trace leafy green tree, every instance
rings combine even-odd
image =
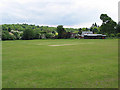
[[[117,33],[116,37],[117,36],[119,39],[120,37],[120,33]]]
[[[24,32],[23,33],[23,39],[28,40],[35,38],[34,37],[34,33],[33,29],[29,28],[26,28]]]
[[[46,33],[45,37],[46,35],[46,38],[52,39],[50,38],[53,38],[55,35],[51,33]]]
[[[17,32],[13,32],[13,33],[16,38],[16,39],[20,39],[20,34]]]
[[[116,28],[118,34],[119,32],[120,34],[120,22],[119,22]]]
[[[104,33],[102,34],[106,33],[111,34],[112,33],[113,34],[117,33],[115,28],[117,24],[117,23],[110,18],[107,14],[101,14],[100,18],[103,22],[100,28],[101,29],[101,33]]]
[[[98,27],[96,23],[96,21],[94,25],[96,27]]]
[[[65,38],[66,31],[65,30],[62,25],[58,25],[57,27],[58,37],[60,39]]]
[[[105,33],[106,37],[109,37],[108,33]]]
[[[15,40],[16,39],[14,35],[9,34],[9,32],[5,30],[5,31],[2,32],[2,40]]]
[[[7,40],[8,38],[6,34],[4,33],[2,33],[2,40]]]
[[[90,29],[86,28],[86,32],[87,31]]]
[[[77,33],[81,35],[82,33],[82,29],[81,28],[77,29],[80,31]]]
[[[8,31],[11,32],[11,28],[9,27],[8,26]]]
[[[90,31],[93,31],[93,27],[92,28],[91,26]]]
[[[113,34],[108,35],[112,38],[116,36]]]
[[[41,38],[41,34],[40,33],[36,33],[34,37],[34,39],[40,39]]]
[[[34,39],[40,39],[41,37],[41,32],[40,28],[36,28],[35,30],[34,28]]]
[[[94,27],[93,29],[93,33],[98,33],[99,32],[97,27]]]
[[[8,28],[7,24],[3,24],[5,25],[2,25],[2,30],[8,30]]]
[[[69,32],[67,32],[66,35],[66,39],[67,39],[71,37],[71,33]]]
[[[82,28],[82,31],[86,31],[86,28]]]
[[[17,38],[13,35],[9,35],[9,40],[15,40]]]
[[[51,32],[54,34],[57,32],[53,31]]]

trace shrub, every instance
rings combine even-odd
[[[13,32],[13,33],[16,38],[16,39],[20,39],[20,34],[17,32]]]
[[[29,40],[34,38],[34,33],[33,29],[28,28],[27,27],[23,33],[23,35],[22,39]]]
[[[104,34],[108,37],[109,36],[108,33],[106,33]]]
[[[9,38],[9,40],[15,40],[17,38],[13,35],[10,35]]]
[[[46,38],[45,34],[41,34],[41,39],[46,39]]]
[[[120,37],[120,33],[117,33],[116,35],[119,39]]]
[[[2,40],[7,40],[7,36],[4,32],[2,35]]]
[[[47,37],[45,38],[53,38],[54,36],[55,35],[51,33],[47,33],[45,36]]]
[[[7,31],[3,31],[2,34],[2,40],[15,40],[17,38],[13,35],[9,34],[9,32]]]
[[[111,39],[112,38],[116,36],[114,34],[110,34]]]
[[[35,33],[34,39],[40,39],[41,35],[40,33]]]

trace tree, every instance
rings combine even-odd
[[[90,29],[86,28],[86,32],[87,31]]]
[[[117,37],[120,38],[120,33],[117,33]]]
[[[116,36],[113,34],[108,35],[112,38]]]
[[[90,31],[93,31],[93,27],[92,28],[91,26]]]
[[[65,38],[66,31],[65,30],[62,25],[58,25],[57,27],[58,37],[60,39]]]
[[[66,39],[67,39],[71,37],[71,33],[69,32],[67,32],[66,35]]]
[[[97,26],[96,21],[94,25],[96,28]]]
[[[98,24],[97,26],[96,21],[94,25],[94,22],[91,27],[91,28],[98,27]]]
[[[8,31],[11,32],[11,28],[9,27],[8,26]]]
[[[46,33],[45,37],[46,35],[46,38],[52,39],[50,38],[53,38],[55,35],[51,33]]]
[[[81,35],[82,33],[82,29],[81,28],[77,29],[80,31],[77,33]]]
[[[23,33],[23,39],[28,40],[35,38],[34,37],[34,33],[33,29],[29,28],[26,28],[24,32]]]
[[[100,19],[104,22],[102,23],[106,23],[112,20],[107,14],[101,14]]]
[[[100,18],[103,22],[100,28],[102,34],[103,32],[103,34],[105,33],[112,34],[110,33],[115,34],[117,33],[117,32],[115,28],[117,24],[117,23],[112,20],[107,14],[101,14]]]
[[[51,32],[54,34],[57,32],[53,31]]]
[[[86,31],[86,28],[82,28],[82,31]]]
[[[20,34],[17,32],[13,32],[13,33],[16,38],[16,39],[20,39]]]
[[[93,33],[99,33],[98,28],[99,27],[95,27],[92,29]]]
[[[2,40],[7,40],[7,35],[4,33],[2,33]]]
[[[2,31],[2,40],[15,40],[16,39],[14,35],[9,34],[9,32],[5,30],[6,31]]]
[[[120,34],[120,22],[119,22],[116,28],[118,34],[119,32]]]
[[[40,28],[36,28],[35,30],[34,28],[34,39],[40,39],[41,35],[41,31]]]

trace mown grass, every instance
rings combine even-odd
[[[84,39],[78,40],[73,40],[29,40],[7,41],[3,41],[2,54],[3,60],[3,64],[2,69],[3,67],[2,84],[3,88],[117,88],[118,86],[118,40],[116,39],[107,39],[101,40],[103,39],[95,40],[90,39],[88,40]],[[74,45],[56,46],[47,46],[50,45],[62,45],[65,44],[72,44]]]

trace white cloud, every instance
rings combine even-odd
[[[101,24],[100,15],[100,14],[104,13],[108,14],[111,18],[117,22],[118,20],[118,1],[120,0],[1,0],[0,3],[0,8],[2,16],[3,23],[22,23],[22,22],[38,24],[51,25],[55,26],[56,25],[61,24],[66,26],[67,27],[71,26],[72,27],[89,27],[92,23],[96,22],[100,25]]]

